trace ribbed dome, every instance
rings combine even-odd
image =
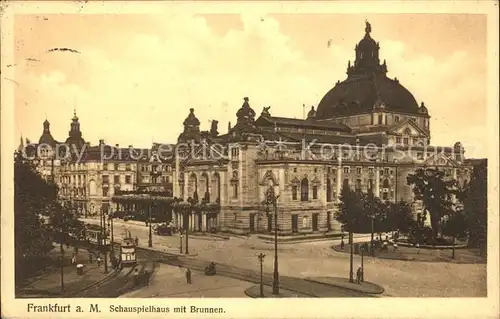
[[[355,50],[356,58],[353,66],[349,61],[347,71],[348,77],[345,81],[337,83],[323,98],[318,105],[316,118],[321,119],[331,118],[331,116],[357,114],[370,111],[376,108],[384,108],[390,110],[417,114],[419,111],[419,107],[413,95],[395,79],[391,79],[386,76],[387,70],[387,66],[385,61],[381,64],[379,58],[379,44],[372,38],[370,34],[372,30],[369,22],[366,22],[365,34],[363,38],[356,46]]]
[[[316,117],[322,119],[329,118],[335,115],[342,115],[358,113],[372,110],[377,103],[382,103],[386,109],[397,111],[412,113],[418,113],[419,109],[417,102],[411,93],[396,80],[390,79],[382,74],[377,75],[369,75],[353,77],[339,83],[326,94],[321,101],[318,106]]]

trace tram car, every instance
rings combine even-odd
[[[135,241],[133,238],[125,238],[122,242],[120,248],[120,266],[123,270],[124,267],[132,267],[136,266],[137,262],[136,250]]]
[[[101,239],[102,235],[103,237],[102,230],[99,226],[95,225],[88,225],[85,229],[85,240],[92,244],[99,245],[99,244],[108,245],[110,244],[109,231],[106,231],[105,241]],[[98,241],[101,240],[101,242]]]

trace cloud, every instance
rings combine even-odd
[[[271,113],[277,116],[302,117],[302,104],[316,105],[337,80],[344,80],[347,61],[354,58],[353,43],[346,46],[333,42],[327,54],[317,59],[310,58],[307,47],[300,47],[292,42],[293,34],[283,34],[278,18],[254,13],[241,15],[242,28],[234,28],[223,34],[215,33],[203,16],[176,15],[156,17],[146,20],[152,27],[136,29],[132,26],[109,27],[101,32],[105,34],[100,38],[100,29],[79,35],[77,49],[81,54],[30,54],[41,61],[35,65],[23,65],[16,70],[16,80],[21,84],[16,92],[16,107],[20,110],[18,131],[35,139],[40,135],[45,109],[48,114],[54,137],[61,140],[66,138],[73,107],[76,105],[84,138],[94,144],[102,137],[110,143],[130,144],[147,147],[153,139],[158,142],[174,142],[182,129],[182,123],[192,106],[204,130],[210,129],[209,119],[219,120],[219,132],[225,132],[228,121],[234,122],[243,97],[248,95],[252,106],[259,115],[263,106],[272,106]],[[483,98],[478,98],[484,91],[485,81],[477,68],[483,67],[476,57],[459,50],[449,56],[438,58],[408,49],[402,41],[383,41],[381,45],[381,58],[387,60],[390,76],[395,77],[416,96],[417,101],[426,101],[432,116],[431,128],[439,132],[448,132],[468,123],[479,127],[482,123],[484,112],[472,117],[463,112],[471,105],[485,102]],[[433,144],[453,142],[443,133],[433,133]]]

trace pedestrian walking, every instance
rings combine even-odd
[[[191,272],[190,269],[187,269],[186,272],[186,278],[187,284],[192,284]]]
[[[89,255],[89,263],[92,263],[93,262],[92,253],[89,249],[89,253],[88,251]]]
[[[340,246],[343,251],[345,244],[343,240],[342,239]]]
[[[362,275],[362,271],[361,267],[359,267],[356,273],[356,278],[357,284],[360,284]]]
[[[138,268],[135,268],[134,273],[134,285],[138,285],[138,279],[139,273]]]
[[[76,256],[75,254],[72,256],[71,263],[74,264],[76,263]]]
[[[399,248],[398,247],[397,242],[394,242],[393,245],[394,252],[395,251]]]
[[[149,283],[150,275],[149,270],[146,269],[144,273],[144,277],[145,285],[147,285],[148,287]]]
[[[137,236],[135,238],[135,245],[138,246],[138,244],[139,240]]]
[[[100,256],[98,256],[97,259],[98,266],[99,268],[101,264],[101,260],[102,261]]]

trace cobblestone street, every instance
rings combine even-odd
[[[364,257],[365,280],[381,285],[385,290],[382,296],[405,297],[477,297],[486,296],[486,264],[460,264],[444,262],[421,262],[390,260]],[[349,255],[334,251],[331,247],[340,240],[309,242],[279,245],[279,269],[280,275],[308,278],[313,277],[348,277],[349,271]],[[251,235],[248,239],[232,237],[228,240],[212,240],[198,239],[194,236],[189,236],[189,253],[197,258],[238,267],[257,270],[259,266],[257,255],[261,252],[265,254],[264,267],[264,272],[273,272],[273,252],[271,244],[256,244],[260,240]],[[148,227],[120,221],[115,221],[114,225],[115,235],[115,240],[118,240],[125,229],[131,230],[132,236],[138,236],[140,247],[147,247],[148,235]],[[153,246],[167,252],[179,253],[179,235],[169,236],[159,236],[153,235]],[[359,256],[354,257],[354,273],[360,265],[361,261]],[[91,222],[98,223],[98,219]]]

